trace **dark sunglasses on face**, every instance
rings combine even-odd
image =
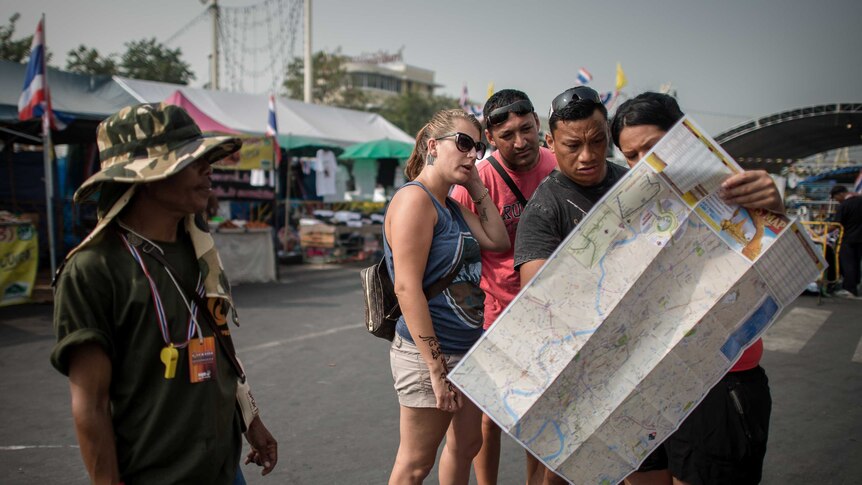
[[[456,146],[459,151],[466,153],[470,152],[471,149],[475,148],[477,156],[477,159],[482,159],[484,156],[486,148],[485,144],[481,142],[477,142],[470,136],[461,132],[454,132],[452,133],[448,133],[434,139],[436,140],[440,140],[451,137],[454,137]]]
[[[508,105],[497,108],[490,112],[486,118],[488,127],[503,123],[508,119],[509,113],[514,113],[519,116],[534,112],[534,108],[532,104],[529,100],[520,100]]]
[[[602,103],[599,94],[594,90],[586,86],[577,86],[567,90],[555,97],[551,104],[551,114],[552,114],[563,109],[571,103],[582,99],[594,101],[596,103]]]

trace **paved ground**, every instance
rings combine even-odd
[[[275,473],[263,480],[246,467],[250,484],[380,484],[386,481],[398,444],[398,407],[391,384],[386,343],[364,333],[357,266],[294,266],[284,268],[280,284],[238,286],[234,291],[244,325],[232,333],[248,370],[266,423],[280,442],[281,459]],[[856,484],[862,476],[862,335],[862,301],[828,300],[818,307],[815,297],[801,297],[769,332],[763,364],[770,376],[774,405],[764,483]],[[48,357],[53,341],[48,304],[0,308],[0,484],[87,484],[71,421],[67,381],[50,367]],[[505,438],[500,484],[523,483],[523,453],[513,441]]]

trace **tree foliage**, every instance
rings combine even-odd
[[[153,38],[126,42],[126,52],[121,56],[120,65],[120,72],[125,76],[137,79],[159,81],[171,83],[187,84],[195,78],[189,64],[182,60],[182,53],[180,48],[170,49]]]
[[[81,45],[67,52],[66,69],[72,72],[84,74],[102,74],[106,75],[121,74],[132,78],[182,84],[187,84],[196,78],[189,64],[182,59],[181,49],[170,49],[153,38],[125,43],[126,51],[122,55],[110,54],[103,56],[95,49]],[[21,63],[28,62],[33,38],[33,34],[14,40],[16,28],[21,14],[13,13],[6,25],[0,25],[0,59]],[[52,53],[46,48],[46,63],[51,61]]]
[[[16,24],[20,17],[20,14],[16,13],[9,18],[9,23],[0,27],[0,59],[16,62],[21,62],[27,59],[29,55],[30,47],[32,40],[32,35],[18,40],[13,40]]]
[[[312,102],[322,104],[354,109],[365,109],[369,99],[360,89],[349,86],[347,73],[344,64],[348,61],[348,57],[342,54],[340,48],[332,52],[319,51],[313,54],[312,61],[313,80],[312,85]],[[287,97],[300,100],[304,99],[304,61],[302,57],[296,57],[289,63],[285,81],[283,85]]]
[[[452,97],[444,96],[432,96],[417,92],[409,92],[386,99],[377,112],[385,118],[412,136],[416,134],[433,115],[439,110],[459,107],[458,100]]]
[[[20,14],[16,12],[9,19],[9,24],[0,26],[0,59],[14,62],[23,63],[28,62],[30,53],[30,48],[33,38],[32,34],[16,40],[13,40],[16,28],[16,23],[20,18]],[[46,49],[46,63],[50,61],[52,56],[50,51]]]
[[[89,48],[82,44],[67,53],[66,70],[82,74],[111,75],[118,74],[132,78],[182,84],[186,84],[195,78],[189,64],[182,60],[182,53],[180,49],[170,49],[152,38],[129,42],[125,43],[126,51],[121,55],[115,54],[101,55],[96,48]]]
[[[113,75],[119,73],[119,69],[115,59],[115,54],[102,57],[96,49],[90,49],[82,44],[67,53],[66,70],[74,73],[104,75]]]

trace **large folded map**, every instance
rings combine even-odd
[[[499,425],[551,469],[573,483],[616,484],[625,478],[675,429],[738,358],[826,266],[819,253],[799,223],[773,213],[727,205],[718,196],[721,181],[742,169],[689,118],[682,119],[590,212],[449,376],[453,383]]]

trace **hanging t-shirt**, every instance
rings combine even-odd
[[[343,164],[337,164],[335,182],[336,192],[325,196],[323,201],[330,202],[337,202],[344,201],[350,176],[349,168]]]
[[[253,187],[261,187],[267,185],[267,176],[266,171],[259,169],[252,169],[250,172],[250,179],[249,184]]]
[[[316,182],[316,192],[318,196],[332,195],[336,193],[336,183],[337,163],[336,158],[333,152],[329,150],[318,150],[316,156],[316,164],[315,168],[317,173]]]
[[[387,159],[378,159],[378,171],[376,179],[376,184],[385,188],[392,187],[394,186],[395,177],[395,173],[398,167],[398,160],[393,158]]]
[[[352,169],[355,182],[355,191],[359,199],[369,199],[373,196],[376,185],[376,181],[377,165],[376,160],[364,159],[354,161]]]
[[[499,210],[509,236],[511,246],[509,250],[504,252],[482,251],[482,273],[481,288],[486,292],[484,329],[488,329],[520,290],[520,278],[513,265],[515,241],[515,236],[523,207],[506,183],[486,159],[477,163],[477,169],[480,177],[489,191],[488,197],[493,201]],[[506,171],[523,195],[528,200],[543,179],[558,166],[553,152],[545,148],[539,148],[539,163],[528,172],[518,172],[507,169],[498,150],[491,154]],[[476,211],[468,190],[457,185],[450,196],[472,211]]]

